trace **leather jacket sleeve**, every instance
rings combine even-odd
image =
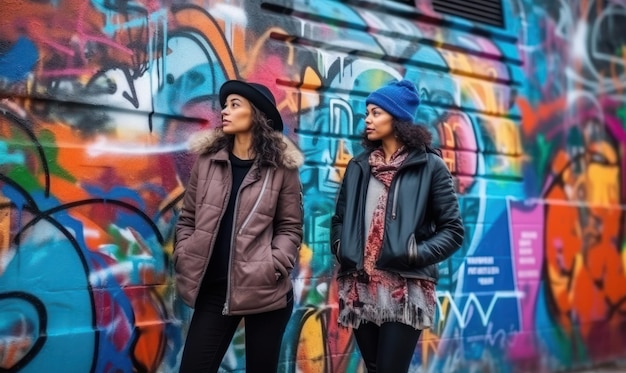
[[[459,203],[455,192],[452,177],[443,160],[437,156],[431,155],[429,161],[432,162],[433,171],[432,176],[432,184],[430,190],[430,204],[432,207],[432,220],[435,225],[435,234],[430,237],[418,243],[418,253],[417,261],[419,266],[426,266],[436,264],[448,258],[461,247],[464,237],[464,229],[460,213]]]

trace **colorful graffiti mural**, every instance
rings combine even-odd
[[[286,123],[285,132],[302,148],[307,160],[301,171],[305,194],[305,242],[294,274],[296,306],[285,337],[280,369],[286,372],[364,372],[356,346],[349,333],[337,327],[335,263],[327,242],[335,195],[348,160],[358,152],[367,92],[392,79],[407,78],[418,84],[422,101],[417,120],[430,128],[455,179],[468,236],[461,250],[440,266],[437,326],[424,333],[411,365],[414,372],[484,372],[557,371],[626,358],[626,282],[625,201],[626,89],[626,2],[617,0],[521,1],[503,2],[505,28],[496,28],[437,13],[430,2],[357,1],[136,0],[132,1],[4,0],[0,6],[0,250],[0,371],[176,372],[191,311],[175,295],[170,263],[174,228],[192,160],[185,144],[195,131],[218,124],[217,90],[226,79],[241,78],[264,83],[273,90]],[[239,330],[221,366],[225,372],[244,369],[243,330]]]

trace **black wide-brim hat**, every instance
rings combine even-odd
[[[247,99],[256,107],[264,113],[271,122],[270,124],[274,130],[283,132],[283,122],[279,112],[276,106],[276,102],[274,97],[270,90],[265,86],[261,84],[244,82],[239,80],[228,80],[220,87],[219,98],[221,107],[224,107],[227,97],[231,94],[237,94]]]

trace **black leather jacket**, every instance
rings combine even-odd
[[[404,163],[398,170],[390,186],[386,210],[383,244],[379,258],[375,264],[378,269],[397,273],[405,277],[425,279],[435,282],[439,279],[437,264],[449,257],[461,247],[464,236],[464,229],[460,215],[458,200],[454,190],[452,178],[443,160],[438,155],[421,150],[415,150],[410,153]],[[348,164],[337,199],[335,214],[332,218],[331,239],[331,248],[340,265],[338,277],[363,270],[365,239],[365,229],[364,218],[367,189],[370,177],[369,152],[365,152],[354,158]]]

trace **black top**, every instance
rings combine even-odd
[[[232,183],[230,196],[226,207],[225,212],[220,224],[214,247],[203,282],[213,284],[222,282],[225,287],[227,278],[233,226],[235,215],[235,204],[239,189],[244,179],[254,162],[254,160],[241,160],[230,152],[229,159],[231,164],[232,176]]]

